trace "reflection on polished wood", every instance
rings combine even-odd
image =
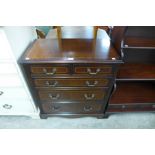
[[[115,60],[119,61],[120,57],[120,56],[115,49],[111,44],[110,39],[106,33],[105,31],[103,39],[61,39],[61,43],[58,39],[38,39],[28,51],[27,51],[24,59],[28,62],[35,60],[48,62],[51,61],[59,61],[63,62],[63,60],[69,62],[67,61],[71,62],[71,60],[78,61],[82,61],[86,63],[87,61],[94,62],[99,61],[97,62],[103,63],[107,61],[111,61],[115,62]]]
[[[107,29],[106,27],[104,31],[104,29],[100,29],[100,27],[98,26],[69,26],[61,27],[59,26],[55,29],[51,29],[47,35],[46,37],[47,39],[60,38],[79,38],[92,39],[97,37],[98,38],[102,38],[104,35],[105,30],[107,30]],[[103,36],[102,34],[103,32]]]

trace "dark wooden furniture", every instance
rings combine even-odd
[[[137,26],[125,27],[118,26],[113,28],[110,38],[104,30],[98,30],[95,37],[90,30],[91,34],[74,32],[69,34],[66,30],[60,35],[52,36],[50,32],[49,38],[36,40],[26,51],[20,59],[20,63],[30,88],[32,94],[37,105],[39,105],[41,112],[40,114],[41,118],[46,118],[49,116],[66,116],[70,117],[85,116],[95,116],[99,118],[107,117],[109,115],[113,113],[130,112],[155,112],[155,27],[135,27]]]
[[[29,86],[32,94],[36,103],[40,108],[40,114],[41,118],[46,118],[49,116],[69,116],[73,117],[82,116],[95,116],[99,118],[103,118],[104,116],[108,101],[112,91],[115,80],[116,72],[118,67],[122,62],[121,54],[115,49],[109,37],[106,32],[103,30],[98,32],[98,35],[103,37],[87,38],[80,39],[78,38],[69,38],[41,39],[36,40],[26,51],[20,59],[20,63]]]
[[[122,45],[121,49],[123,53],[124,57],[123,58],[124,63],[120,66],[118,71],[116,80],[115,89],[109,102],[106,112],[108,114],[119,112],[137,112],[150,111],[154,112],[155,110],[155,27],[147,26],[132,26],[127,28]]]

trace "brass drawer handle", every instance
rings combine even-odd
[[[58,83],[59,82],[55,81],[52,83],[48,81],[46,81],[46,85],[51,87],[55,87]]]
[[[12,105],[5,104],[4,103],[3,108],[7,109],[11,109],[12,107]]]
[[[47,69],[45,68],[43,68],[43,72],[47,75],[54,75],[56,72],[56,68],[52,68],[52,72],[47,72]]]
[[[127,107],[124,105],[122,105],[122,109],[125,109]]]
[[[57,100],[60,96],[60,94],[56,94],[56,95],[49,94],[49,97],[52,99]]]
[[[87,95],[89,94],[84,94],[85,99],[88,100],[92,100],[95,96],[95,94]]]
[[[1,95],[5,92],[2,91],[0,91],[0,95]]]
[[[94,81],[93,85],[92,83],[91,85],[89,81],[86,81],[87,86],[88,86],[92,87],[97,85],[98,83],[98,81]]]
[[[90,68],[87,68],[87,72],[91,75],[95,75],[101,71],[100,68],[97,68],[96,72],[92,72]]]
[[[87,112],[92,110],[93,108],[90,106],[84,106],[84,111],[86,111]]]
[[[54,106],[53,105],[52,110],[56,111],[60,109],[60,106]]]

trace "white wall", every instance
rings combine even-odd
[[[36,35],[35,27],[29,26],[7,26],[5,27],[4,28],[5,32],[7,36],[8,40],[9,41],[13,52],[16,58],[17,59],[18,59],[27,47],[33,40],[37,38],[37,33]]]

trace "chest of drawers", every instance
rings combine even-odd
[[[23,55],[20,60],[21,67],[23,68],[23,72],[28,83],[32,94],[36,103],[40,108],[40,114],[41,118],[46,118],[49,116],[61,116],[66,117],[89,116],[104,117],[105,110],[114,84],[118,65],[122,62],[121,57],[112,45],[108,36],[105,31],[103,39],[58,39],[60,38],[52,39],[40,39],[35,41]]]
[[[8,39],[4,28],[2,28],[4,27],[0,28],[0,43],[1,41],[0,50],[0,115],[24,115],[34,117],[38,117],[38,113],[37,109],[34,104],[32,98],[29,93],[25,83],[24,78],[23,78],[16,60],[15,54],[12,49],[10,43]]]
[[[48,63],[44,64],[24,64],[23,66],[26,71],[31,89],[31,90],[35,97],[36,101],[40,107],[41,111],[41,116],[43,117],[55,115],[63,116],[70,115],[83,115],[100,116],[104,116],[104,110],[113,86],[115,77],[116,67],[114,64],[83,64],[85,63],[75,64],[74,63],[62,64],[57,63],[51,64]]]

